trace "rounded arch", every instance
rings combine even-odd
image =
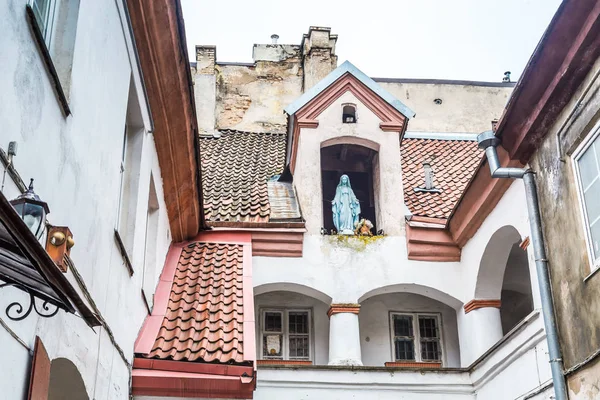
[[[488,242],[481,258],[476,283],[474,297],[476,299],[500,299],[506,265],[512,250],[513,246],[521,241],[521,235],[513,225],[507,225],[500,228],[493,233]]]
[[[380,144],[371,140],[363,138],[352,136],[338,136],[321,142],[321,149],[332,146],[345,144],[346,145],[355,145],[367,148],[379,153],[380,148]]]
[[[453,296],[434,288],[428,286],[416,284],[396,284],[381,287],[367,292],[358,299],[358,303],[362,303],[363,301],[375,296],[383,294],[400,293],[409,293],[416,294],[433,299],[449,306],[455,309],[457,309],[462,306],[462,302]]]
[[[65,358],[58,358],[51,361],[50,378],[48,400],[89,400],[85,385],[81,375],[76,366],[69,360]]]
[[[314,298],[328,305],[332,304],[332,298],[328,295],[316,289],[303,285],[294,283],[282,282],[275,283],[264,284],[254,287],[254,296],[258,296],[266,293],[278,291],[284,291],[302,294],[303,295]]]

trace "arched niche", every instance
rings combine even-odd
[[[504,275],[508,259],[513,245],[518,244],[521,240],[521,236],[514,226],[507,225],[500,228],[492,234],[487,244],[482,256],[478,272],[474,296],[475,299],[500,299]]]
[[[48,400],[89,400],[85,385],[80,373],[75,365],[69,360],[65,358],[58,358],[51,361],[50,378],[48,396]]]
[[[500,315],[503,335],[507,333],[533,310],[533,300],[527,251],[520,247],[521,235],[513,226],[504,226],[496,231],[491,237],[485,249],[480,263],[475,292],[475,299],[481,299],[500,300]]]
[[[323,214],[323,226],[328,233],[335,229],[333,221],[331,204],[335,196],[336,190],[342,176],[347,175],[354,193],[360,204],[360,217],[370,220],[373,224],[372,233],[376,233],[380,222],[378,218],[378,203],[380,186],[379,181],[379,167],[378,162],[379,144],[363,138],[345,136],[341,136],[322,142],[320,155]]]

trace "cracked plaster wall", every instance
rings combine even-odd
[[[586,137],[596,131],[595,127],[600,119],[600,79],[592,80],[593,75],[600,69],[600,61],[597,61],[584,82],[564,109],[554,125],[548,132],[531,161],[531,166],[537,173],[536,177],[542,218],[543,228],[550,267],[551,280],[564,363],[567,369],[585,361],[589,357],[600,349],[600,274],[590,275],[591,270],[577,189],[572,155]],[[584,366],[568,380],[571,393],[570,399],[598,399],[600,383],[600,368],[593,362]],[[560,142],[565,161],[560,161],[556,137],[558,131],[566,121]],[[576,103],[583,90],[589,84],[591,88],[580,106]],[[569,120],[568,116],[574,109],[577,110]]]

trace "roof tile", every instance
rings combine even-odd
[[[244,363],[243,350],[243,245],[195,242],[183,248],[176,268],[166,313],[151,351],[146,357],[151,358],[191,361],[230,363]]]
[[[405,203],[413,215],[437,218],[448,218],[453,210],[471,179],[483,155],[477,148],[477,143],[473,141],[452,140],[416,139],[404,138],[401,145],[402,166]],[[423,187],[424,181],[423,162],[430,162],[434,175],[434,186],[442,191],[440,193],[415,192],[415,188]]]
[[[272,133],[258,133],[224,130],[219,137],[200,137],[199,142],[201,157],[202,180],[205,216],[207,220],[217,222],[269,222],[271,211],[267,186],[268,179],[283,171],[285,158],[286,144],[286,134]]]

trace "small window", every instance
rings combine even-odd
[[[356,123],[357,118],[356,113],[356,106],[351,104],[347,104],[343,105],[343,111],[342,122],[345,123]]]
[[[442,353],[440,336],[439,317],[436,315],[414,314],[398,314],[394,313],[391,315],[392,337],[392,350],[395,362],[441,362],[441,357]]]
[[[575,168],[577,175],[580,203],[582,207],[584,225],[592,269],[592,271],[600,268],[600,200],[600,159],[600,137],[597,131],[594,137],[583,145],[583,147],[576,152],[574,158]]]
[[[262,359],[295,360],[311,360],[310,310],[266,310],[262,312]]]

